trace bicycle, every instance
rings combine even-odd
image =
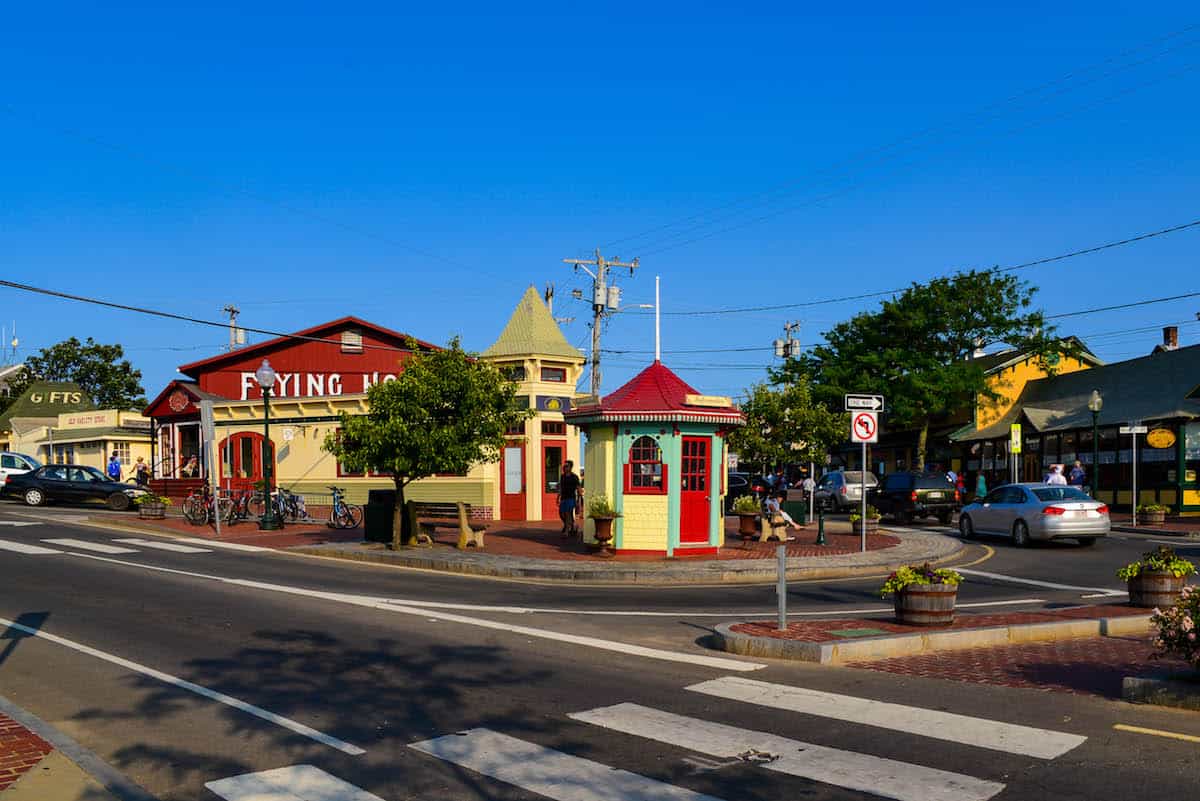
[[[215,495],[207,484],[196,490],[192,490],[184,501],[182,506],[185,519],[193,525],[204,525],[216,520],[219,514],[221,520],[228,520],[232,507],[232,502],[229,498]]]
[[[335,486],[328,486],[333,496],[329,519],[327,526],[331,528],[349,529],[356,528],[361,524],[363,513],[361,506],[345,503],[343,496],[345,491]]]

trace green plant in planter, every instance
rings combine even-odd
[[[1169,511],[1170,507],[1160,504],[1140,504],[1136,510],[1140,513],[1165,513]]]
[[[1170,546],[1161,545],[1155,550],[1144,553],[1140,560],[1130,563],[1118,570],[1117,577],[1123,581],[1129,581],[1144,573],[1169,573],[1177,578],[1189,576],[1196,572],[1196,566],[1191,562],[1178,556]]]
[[[879,521],[882,516],[881,514],[874,506],[868,505],[866,509],[866,516],[868,521]],[[860,521],[862,518],[861,511],[857,511],[850,514],[849,518],[849,522],[854,523]]]
[[[138,506],[147,505],[156,505],[169,506],[172,502],[170,498],[166,496],[161,496],[151,492],[147,492],[143,494],[132,497],[132,503]]]
[[[746,515],[757,514],[759,510],[759,503],[752,495],[743,495],[736,498],[732,505],[733,513],[739,515]]]
[[[963,581],[962,576],[954,570],[947,568],[934,568],[928,562],[920,566],[909,565],[899,568],[888,577],[880,591],[881,598],[897,593],[909,586],[923,584],[939,584],[958,585]]]
[[[597,494],[588,501],[588,515],[593,518],[612,518],[620,516],[613,507],[609,498],[603,494]]]

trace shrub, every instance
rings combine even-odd
[[[928,562],[920,566],[911,565],[902,567],[891,574],[885,582],[880,591],[881,598],[896,593],[911,585],[922,584],[943,584],[958,585],[963,581],[962,576],[954,570],[947,568],[934,568]]]
[[[866,516],[869,521],[873,520],[877,521],[881,519],[882,515],[874,506],[868,505],[866,509]],[[857,511],[850,514],[849,519],[851,523],[857,522],[862,519],[861,511]]]
[[[1153,644],[1158,650],[1156,657],[1177,657],[1187,661],[1193,668],[1200,668],[1200,644],[1197,637],[1197,626],[1200,621],[1200,592],[1195,587],[1185,586],[1179,599],[1170,607],[1165,610],[1155,610],[1150,622],[1157,627],[1158,632]]]
[[[594,518],[599,517],[604,518],[618,516],[609,499],[605,494],[597,494],[588,501],[588,515]]]
[[[1140,504],[1136,510],[1140,513],[1147,513],[1168,512],[1170,508],[1169,506],[1158,504]]]
[[[1129,564],[1117,571],[1117,576],[1120,580],[1129,581],[1144,572],[1167,572],[1178,578],[1189,576],[1196,572],[1196,568],[1193,563],[1176,555],[1172,547],[1161,545],[1155,550],[1144,553],[1140,560]]]
[[[167,506],[171,505],[172,501],[169,497],[158,495],[152,492],[147,492],[135,496],[131,499],[133,504],[140,506],[146,504],[152,505],[157,504]]]
[[[736,498],[732,505],[733,512],[740,515],[747,514],[756,514],[759,510],[759,503],[752,495],[743,495]]]

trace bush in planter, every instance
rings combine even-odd
[[[1151,619],[1152,624],[1157,627],[1158,632],[1153,644],[1158,650],[1157,657],[1177,657],[1186,661],[1194,668],[1200,669],[1200,639],[1197,635],[1197,628],[1200,623],[1200,591],[1193,587],[1185,586],[1176,602],[1170,607],[1164,610],[1156,609]]]
[[[588,515],[593,518],[613,518],[619,516],[615,510],[609,498],[603,494],[599,494],[592,497],[588,502]]]
[[[1140,560],[1130,563],[1118,570],[1117,577],[1121,580],[1128,582],[1145,573],[1168,573],[1177,578],[1184,578],[1195,573],[1196,569],[1195,565],[1191,562],[1178,556],[1170,546],[1161,545],[1155,550],[1144,553]]]
[[[882,515],[874,506],[868,505],[866,509],[866,514],[868,523],[877,522],[881,519]],[[862,519],[861,510],[853,512],[849,516],[849,522],[856,523]]]
[[[929,563],[919,566],[910,565],[899,568],[888,577],[880,591],[881,598],[893,594],[897,594],[909,586],[930,584],[959,585],[963,580],[961,574],[949,568],[933,568]]]
[[[732,508],[733,513],[737,515],[756,515],[759,511],[759,503],[752,495],[743,495],[738,497],[733,501]]]
[[[169,506],[172,502],[168,496],[161,496],[151,492],[137,495],[132,498],[132,503],[138,506]]]
[[[1169,506],[1158,504],[1140,504],[1137,509],[1138,513],[1164,513],[1164,514],[1170,510]]]
[[[1161,608],[1175,603],[1184,588],[1186,577],[1196,572],[1196,566],[1189,561],[1178,557],[1170,547],[1162,546],[1155,550],[1145,553],[1141,559],[1118,570],[1117,576],[1128,583],[1130,604],[1145,608]]]

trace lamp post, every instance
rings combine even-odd
[[[1097,498],[1098,486],[1098,473],[1099,469],[1098,456],[1098,419],[1103,403],[1102,397],[1098,390],[1094,389],[1088,403],[1088,408],[1092,413],[1093,454],[1091,486],[1091,493],[1093,498]]]
[[[277,377],[275,371],[265,358],[255,373],[256,380],[262,390],[264,405],[264,439],[262,456],[265,502],[265,510],[257,526],[261,530],[278,530],[283,527],[275,512],[271,496],[273,467],[273,451],[269,431],[269,398]]]

